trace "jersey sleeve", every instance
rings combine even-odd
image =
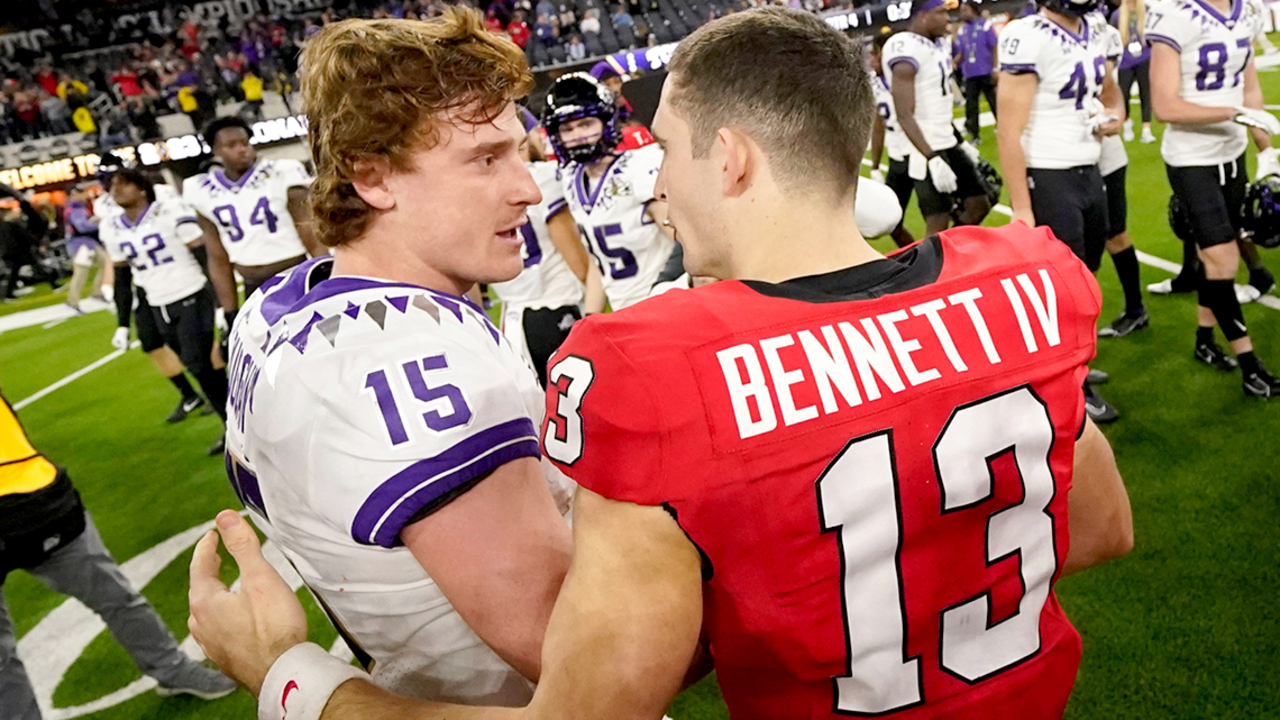
[[[113,263],[122,263],[127,262],[128,258],[123,252],[118,239],[118,231],[116,227],[116,221],[114,217],[109,221],[104,222],[100,225],[99,234],[99,239]]]
[[[1104,49],[1106,58],[1111,61],[1118,61],[1123,54],[1124,50],[1122,40],[1118,29],[1108,24],[1100,24],[1099,29],[1104,34],[1105,40],[1105,44]]]
[[[276,161],[276,171],[279,175],[278,180],[286,190],[295,187],[309,188],[312,180],[302,163],[295,160],[284,159]]]
[[[495,361],[498,353],[458,339],[416,332],[389,343],[383,335],[375,342],[357,343],[314,373],[296,365],[292,374],[307,386],[296,404],[297,412],[315,413],[307,453],[310,504],[360,544],[391,548],[401,545],[400,532],[406,527],[461,495],[503,465],[523,457],[539,458],[537,432],[518,391],[513,393],[511,373]],[[310,342],[325,343],[319,332],[312,332]]]
[[[1164,1],[1153,5],[1147,10],[1145,29],[1145,36],[1149,42],[1165,44],[1180,52],[1186,47],[1191,47],[1194,43],[1196,29],[1186,16],[1172,2]]]
[[[655,199],[654,191],[656,179],[663,160],[663,150],[656,144],[647,146],[631,151],[632,155],[627,171],[627,179],[631,184],[637,200],[641,203],[647,203]]]
[[[563,183],[559,176],[558,167],[552,163],[547,164],[552,166],[548,168],[538,168],[535,177],[543,198],[541,205],[545,208],[545,220],[549,220],[558,213],[567,208],[567,203]]]
[[[910,42],[903,33],[888,40],[883,50],[883,62],[887,74],[891,74],[893,69],[897,64],[905,62],[914,68],[919,69],[922,61],[917,52],[915,44]]]
[[[579,321],[549,364],[546,411],[542,431],[543,449],[550,461],[581,486],[604,497],[644,505],[664,503],[664,426],[659,408],[642,373],[614,343],[595,320]]]
[[[1001,35],[999,50],[1000,70],[1010,74],[1040,74],[1044,46],[1043,34],[1037,31],[1031,21],[1017,20],[1007,25]]]

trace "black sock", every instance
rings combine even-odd
[[[1125,296],[1126,313],[1135,314],[1143,309],[1143,303],[1141,291],[1139,262],[1136,255],[1136,250],[1132,246],[1111,256]]]
[[[1211,325],[1210,327],[1197,327],[1196,338],[1197,344],[1212,344],[1214,341],[1214,329]]]
[[[1194,243],[1183,241],[1183,263],[1180,271],[1173,281],[1175,287],[1190,286],[1194,287],[1198,284],[1199,276],[1199,261]]]
[[[179,374],[168,378],[175,386],[181,394],[183,401],[190,401],[194,399],[198,399],[198,396],[183,372]]]
[[[1236,356],[1243,374],[1247,374],[1255,372],[1259,369],[1260,364],[1257,357],[1253,351],[1240,353]]]
[[[201,370],[195,377],[206,397],[217,414],[225,421],[228,383],[225,369],[216,370],[206,367]]]

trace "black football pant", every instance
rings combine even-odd
[[[216,302],[212,288],[207,283],[202,289],[183,299],[160,307],[152,306],[153,314],[166,343],[177,353],[186,368],[197,381],[214,410],[225,420],[227,393],[227,378],[225,369],[213,369],[211,355],[215,338],[214,317]]]
[[[997,113],[996,86],[992,74],[965,79],[963,85],[966,107],[966,129],[971,137],[978,137],[980,130],[979,113],[980,105],[980,97],[985,96],[993,115]]]

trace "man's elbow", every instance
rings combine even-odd
[[[1153,94],[1151,101],[1152,109],[1152,113],[1156,120],[1162,123],[1167,123],[1176,122],[1177,118],[1172,115],[1170,104],[1166,99]]]

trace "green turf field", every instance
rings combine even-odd
[[[1068,716],[1072,718],[1280,718],[1280,607],[1273,598],[1280,588],[1280,405],[1244,399],[1237,375],[1221,375],[1191,361],[1194,300],[1181,296],[1149,298],[1152,326],[1130,338],[1100,342],[1096,366],[1111,372],[1114,380],[1102,390],[1121,410],[1124,418],[1106,429],[1132,497],[1137,547],[1128,558],[1065,580],[1057,586],[1062,602],[1085,640],[1085,656]],[[238,506],[218,461],[203,454],[220,429],[212,416],[194,416],[174,427],[163,423],[177,397],[139,351],[131,351],[23,408],[20,414],[35,443],[55,461],[68,467],[108,546],[122,562],[134,558],[163,541],[211,519],[220,508]],[[111,313],[101,312],[42,329],[41,325],[0,334],[0,383],[8,400],[17,402],[110,353]],[[55,708],[72,708],[114,693],[140,677],[121,648],[102,632],[82,650],[50,644],[25,650],[27,659],[69,651],[78,657],[52,695]],[[1130,231],[1140,250],[1175,262],[1181,253],[1164,220],[1168,188],[1157,145],[1129,144]],[[87,716],[95,718],[251,718],[252,698],[243,692],[213,703],[143,694]],[[20,571],[10,576],[3,590],[21,640],[65,600]],[[144,592],[180,639],[185,637],[187,548],[145,585]],[[1252,304],[1244,310],[1261,355],[1280,371],[1280,311]],[[728,717],[712,681],[681,695],[670,714],[678,720],[707,720]],[[1112,267],[1105,265],[1099,277],[1106,299],[1104,321],[1120,312],[1119,290]],[[309,601],[314,640],[328,647],[336,635]],[[1280,101],[1280,72],[1263,72],[1263,83],[1272,102]],[[1168,277],[1166,272],[1143,266],[1144,284]],[[995,141],[988,128],[981,151],[995,161]],[[923,227],[914,207],[908,210],[909,226],[918,234]],[[1273,251],[1269,263],[1280,272],[1280,251]],[[989,224],[1002,224],[1006,218],[993,212]],[[72,717],[79,714],[60,710],[49,717]]]

